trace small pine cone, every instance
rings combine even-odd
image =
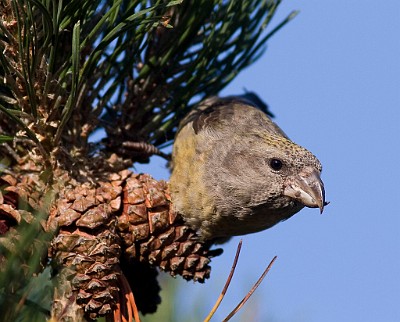
[[[196,237],[196,233],[184,224],[180,217],[172,210],[170,197],[167,183],[163,181],[156,181],[147,174],[132,175],[127,178],[123,193],[123,208],[122,213],[118,218],[118,228],[124,243],[123,247],[124,254],[128,260],[133,259],[159,267],[173,276],[180,275],[187,280],[203,281],[210,276],[210,268],[209,263],[214,251],[210,252],[211,243],[200,243]]]
[[[22,188],[25,186],[25,180],[18,182],[12,175],[2,175],[0,178],[0,245],[11,253],[15,252],[19,240],[21,236],[17,229],[17,225],[24,223],[30,224],[34,218],[30,211],[31,209],[28,204],[25,194]],[[35,247],[38,245],[27,245],[24,251],[31,253],[35,252]],[[4,266],[5,268],[6,259],[1,253],[0,255],[0,272]],[[20,198],[20,193],[21,195],[24,198]],[[26,209],[18,209],[22,207]]]
[[[18,194],[14,191],[16,190],[17,180],[13,177],[9,175],[4,175],[0,177],[0,235],[4,234],[13,226],[14,226],[21,221],[21,214],[18,210]]]

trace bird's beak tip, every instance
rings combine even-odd
[[[324,201],[323,204],[322,202],[320,207],[319,205],[320,213],[321,214],[322,214],[325,207],[326,206],[330,204],[330,202]]]

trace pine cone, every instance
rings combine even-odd
[[[4,173],[0,178],[0,274],[6,274],[9,278],[6,292],[17,293],[22,287],[26,286],[26,282],[32,277],[32,274],[40,272],[46,266],[46,253],[51,235],[44,232],[42,224],[44,215],[42,206],[44,201],[37,199],[39,195],[38,191],[43,187],[39,184],[34,183],[35,175],[18,178],[19,180],[12,176]],[[12,278],[12,276],[18,276],[18,278]],[[34,204],[37,208],[32,208]]]
[[[119,210],[121,203],[122,181],[120,176],[116,175],[108,182],[100,182],[98,188],[87,182],[82,184],[74,180],[70,180],[66,189],[62,190],[59,195],[56,203],[51,211],[48,225],[52,228],[58,227],[59,231],[52,243],[50,253],[54,268],[68,267],[68,270],[74,269],[70,275],[70,292],[61,292],[66,299],[76,298],[76,303],[82,306],[87,317],[93,319],[100,315],[110,314],[118,300],[118,292],[119,258],[121,253],[120,240],[116,230],[116,218],[112,215]],[[58,301],[58,307],[53,310],[53,315],[60,320],[67,320],[63,314],[66,305],[71,301]]]
[[[15,225],[21,221],[21,215],[17,208],[18,202],[18,194],[13,191],[17,183],[16,179],[9,175],[4,175],[0,177],[0,235],[5,234],[11,227]]]
[[[16,229],[18,225],[22,223],[29,224],[33,221],[34,217],[32,213],[34,209],[39,209],[43,206],[42,201],[40,201],[38,190],[41,190],[41,185],[35,183],[31,176],[23,177],[20,181],[8,174],[0,176],[0,236],[2,237],[0,240],[0,244],[10,251],[15,247],[15,243],[20,237]],[[0,257],[0,263],[2,260]]]
[[[60,229],[53,241],[49,253],[53,266],[61,270],[63,278],[67,277],[68,281],[59,292],[53,308],[53,317],[60,321],[74,320],[81,314],[91,319],[110,314],[116,310],[120,310],[120,314],[124,314],[125,306],[130,305],[126,299],[132,288],[137,299],[137,306],[143,313],[154,312],[160,300],[158,294],[159,290],[154,267],[159,267],[173,275],[182,275],[185,279],[203,282],[210,275],[209,258],[216,255],[215,251],[209,251],[211,244],[204,244],[196,240],[194,231],[190,230],[171,209],[167,183],[163,181],[157,181],[144,174],[133,174],[127,170],[109,175],[109,181],[99,182],[97,187],[87,182],[82,183],[69,179],[67,187],[60,191],[56,202],[52,208],[48,222],[48,229]],[[152,290],[147,289],[145,294],[138,281],[140,274],[143,278],[140,282],[153,286]],[[84,310],[70,310],[70,306],[75,300]],[[134,274],[135,269],[139,274]]]
[[[157,181],[145,174],[132,174],[128,169],[111,174],[102,181],[92,180],[83,183],[71,178],[67,171],[56,172],[57,182],[50,187],[56,201],[52,204],[45,229],[55,233],[48,252],[48,256],[60,283],[55,293],[52,315],[56,321],[73,321],[85,318],[92,319],[106,315],[126,315],[127,307],[132,304],[127,299],[133,290],[138,309],[145,313],[154,312],[160,301],[156,267],[168,272],[173,276],[180,275],[187,279],[202,282],[210,275],[209,261],[211,257],[218,255],[219,250],[210,251],[211,243],[201,243],[196,238],[195,232],[183,224],[181,218],[172,211],[167,182]],[[39,171],[17,178],[7,175],[0,176],[0,227],[4,236],[0,242],[12,251],[14,240],[18,240],[17,225],[22,222],[31,223],[36,209],[45,209],[45,192],[49,190],[39,178]],[[0,266],[5,263],[6,258],[0,258]]]
[[[124,251],[126,257],[155,265],[168,272],[173,276],[182,275],[185,279],[203,282],[210,274],[209,260],[207,253],[211,245],[198,242],[194,231],[184,225],[180,217],[177,217],[170,206],[170,197],[167,183],[163,181],[156,181],[147,174],[131,175],[127,180],[124,188],[123,209],[122,213],[118,218],[118,228],[124,241]]]

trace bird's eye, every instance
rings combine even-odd
[[[271,168],[276,171],[278,171],[282,169],[283,165],[282,161],[278,159],[273,158],[272,160],[271,158],[270,164]]]

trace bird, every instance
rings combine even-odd
[[[183,219],[187,225],[196,231],[199,239],[204,240],[228,239],[233,236],[244,235],[261,231],[270,228],[276,224],[291,217],[305,207],[319,208],[321,213],[326,205],[324,185],[321,179],[322,166],[319,160],[308,150],[293,142],[254,100],[250,100],[243,96],[235,96],[221,97],[213,96],[202,102],[180,122],[173,146],[171,166],[170,189],[173,208]]]

